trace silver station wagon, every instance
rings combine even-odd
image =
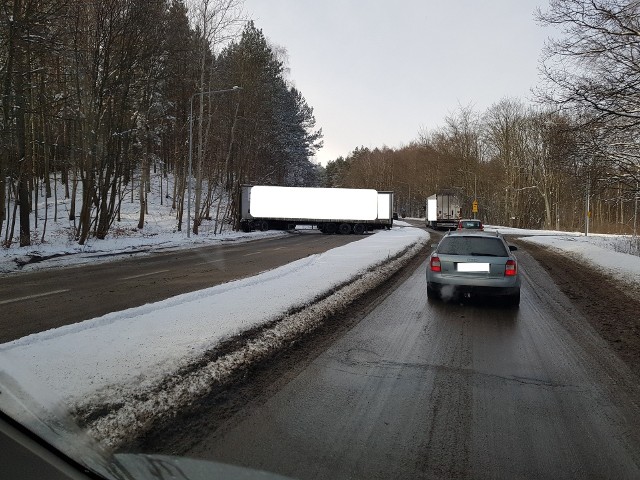
[[[508,245],[500,234],[480,231],[462,230],[452,232],[444,236],[430,256],[426,274],[427,286],[427,296],[431,299],[440,298],[445,300],[478,297],[499,297],[508,306],[518,306],[520,301],[520,279],[516,257],[512,253],[518,247]]]

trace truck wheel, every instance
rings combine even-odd
[[[341,223],[338,228],[338,230],[339,234],[346,235],[347,235],[351,233],[352,228],[350,224],[342,223]]]
[[[362,235],[364,234],[366,229],[364,224],[355,224],[353,227],[353,233],[356,235]]]
[[[259,222],[259,228],[261,231],[265,231],[269,230],[269,225],[267,221],[265,220],[263,220]]]
[[[326,225],[325,223],[324,233],[329,234],[333,234],[337,232],[338,227],[336,223],[327,223]]]

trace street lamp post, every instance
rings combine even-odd
[[[196,92],[190,97],[190,114],[189,119],[190,123],[189,130],[189,161],[188,184],[188,193],[187,204],[188,208],[187,223],[187,237],[190,238],[191,214],[191,198],[192,164],[193,140],[193,101],[196,96],[200,96],[201,98],[205,95],[210,95],[237,91],[242,90],[242,87],[234,86],[232,88],[220,90]]]
[[[7,195],[6,202],[6,209],[7,207],[6,216],[7,228],[6,232],[6,237],[8,240],[9,230],[9,224],[11,221],[11,211],[10,207],[11,197],[11,186],[10,188],[11,177],[7,176],[5,180],[5,187]],[[0,235],[2,233],[0,229]]]
[[[637,235],[637,223],[638,207],[639,187],[639,183],[637,180],[636,182],[635,198],[634,217],[633,235],[634,239],[635,239]]]
[[[474,199],[473,218],[476,219],[477,214],[476,209],[477,211],[477,176],[476,174],[472,172],[474,176]]]
[[[589,232],[590,210],[590,175],[588,175],[587,178],[586,188],[585,211],[585,236],[588,236]]]

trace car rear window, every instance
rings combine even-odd
[[[482,256],[494,256],[505,257],[509,255],[501,239],[496,237],[447,237],[442,240],[438,248],[438,253],[443,254]]]
[[[481,225],[479,221],[461,221],[461,227],[464,228],[475,228],[479,229]]]

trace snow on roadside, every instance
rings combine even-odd
[[[612,242],[613,235],[583,236],[573,236],[557,235],[524,237],[519,240],[551,248],[560,253],[569,255],[579,261],[590,265],[624,284],[632,285],[635,290],[640,291],[640,257],[626,253],[615,251]]]
[[[560,234],[568,236],[578,236],[583,234],[579,232],[563,232],[555,230],[545,230],[529,229],[491,225],[485,225],[485,231],[493,232],[496,231],[504,235],[530,235],[539,236],[556,235]]]
[[[212,219],[203,219],[198,234],[187,238],[187,212],[184,212],[183,231],[177,231],[177,214],[172,199],[167,197],[174,187],[172,178],[164,178],[159,168],[158,173],[151,175],[151,189],[147,196],[147,211],[143,229],[138,229],[140,204],[137,187],[120,202],[120,219],[115,221],[104,240],[89,237],[84,245],[79,245],[75,238],[76,222],[70,221],[71,199],[65,197],[65,186],[52,176],[51,183],[57,189],[56,198],[39,197],[37,206],[31,213],[30,218],[32,246],[18,247],[19,230],[16,226],[10,248],[0,248],[0,275],[50,268],[56,268],[116,260],[125,255],[143,255],[153,252],[201,247],[226,242],[242,242],[268,236],[282,236],[284,232],[233,232],[227,223],[218,224]],[[76,192],[76,205],[82,205],[82,189],[80,184]],[[6,235],[0,235],[0,240],[6,240]],[[137,175],[132,181],[138,185]],[[44,220],[46,210],[48,221]],[[224,232],[219,234],[220,226]]]
[[[256,231],[247,233],[243,232],[226,231],[221,234],[214,234],[210,229],[187,238],[185,232],[165,232],[143,233],[133,229],[125,235],[112,235],[103,240],[90,239],[85,245],[81,246],[77,242],[59,238],[57,242],[51,242],[25,247],[13,247],[9,249],[0,249],[0,275],[54,268],[60,268],[120,260],[125,256],[137,256],[166,251],[172,251],[196,248],[219,244],[248,242],[262,238],[272,238],[290,234],[282,231]],[[394,226],[412,226],[404,221],[394,221]],[[309,230],[309,226],[299,226],[296,230]]]
[[[155,252],[195,248],[224,243],[236,243],[249,241],[261,238],[282,236],[287,234],[281,231],[268,231],[266,232],[226,232],[216,235],[211,232],[207,232],[187,238],[184,232],[169,232],[140,235],[138,231],[129,235],[117,236],[113,235],[104,240],[91,239],[86,245],[80,245],[74,241],[61,240],[53,242],[26,247],[13,247],[9,249],[0,249],[0,274],[31,271],[52,268],[59,268],[101,262],[121,260],[124,255],[143,255]]]
[[[624,284],[631,285],[634,290],[640,292],[640,239],[629,235],[602,234],[592,233],[585,237],[583,232],[563,232],[551,230],[537,230],[485,225],[485,231],[497,231],[505,235],[523,236],[518,239],[550,248],[558,252],[572,256],[577,261],[589,264]]]
[[[179,386],[179,394],[167,400],[150,397],[144,393],[157,389],[177,372],[185,370],[191,364],[200,364],[204,355],[222,341],[245,330],[282,318],[286,312],[309,306],[320,299],[342,305],[349,302],[360,290],[371,288],[371,275],[379,282],[392,273],[388,268],[400,268],[392,260],[403,252],[414,253],[429,240],[429,235],[421,229],[396,227],[390,231],[383,231],[321,254],[311,256],[259,275],[136,308],[114,313],[76,324],[32,335],[0,345],[0,368],[11,370],[11,366],[19,365],[33,374],[30,382],[36,383],[39,390],[46,386],[52,393],[51,397],[78,408],[85,408],[89,405],[123,405],[123,399],[146,399],[141,413],[134,406],[129,409],[120,408],[122,417],[116,417],[108,426],[109,435],[125,424],[135,429],[137,414],[148,420],[148,410],[158,409],[158,403],[174,406],[200,391],[199,386],[212,384],[198,379]],[[305,308],[298,313],[303,317],[294,320],[291,329],[322,317],[324,311]],[[341,289],[336,294],[340,300],[324,298],[337,287],[354,287],[353,291]],[[243,354],[240,360],[254,358],[250,351]],[[223,374],[217,369],[213,375],[218,378]],[[30,385],[22,385],[28,393]]]

